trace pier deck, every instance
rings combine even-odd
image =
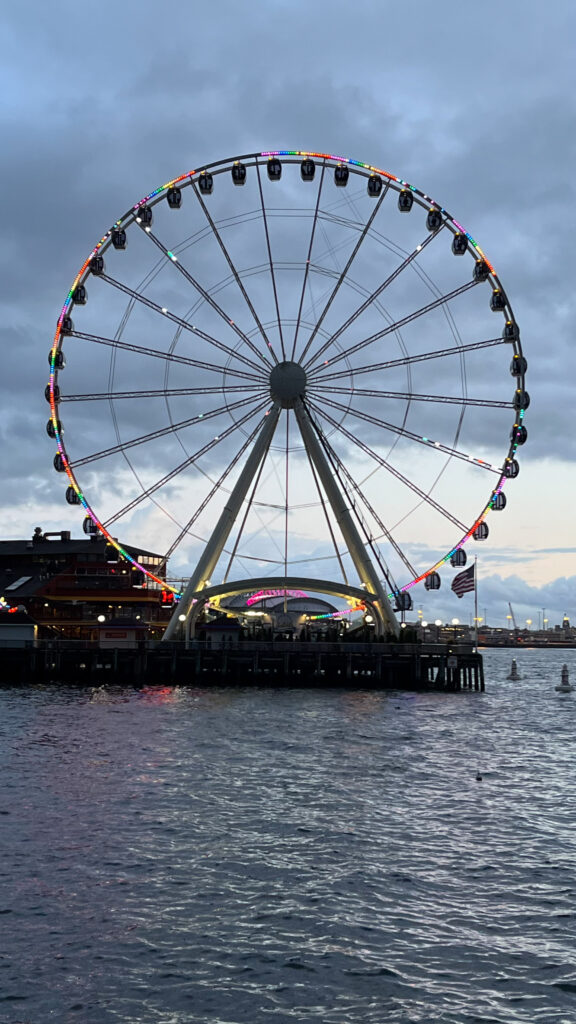
[[[442,644],[290,642],[243,642],[235,646],[195,643],[188,648],[181,644],[139,645],[137,649],[104,649],[66,641],[46,641],[32,647],[0,649],[0,685],[17,685],[45,683],[95,686],[105,683],[136,685],[222,686],[327,687],[458,691],[463,689],[484,691],[483,658],[471,644],[447,645]]]

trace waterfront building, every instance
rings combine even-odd
[[[131,621],[131,630],[143,631],[152,639],[159,639],[171,614],[172,596],[130,563],[119,558],[118,551],[100,534],[80,539],[71,539],[69,531],[45,533],[38,527],[30,540],[0,540],[0,596],[10,605],[23,607],[38,627],[40,637],[98,641],[104,628],[116,628],[111,625],[121,619],[124,626]],[[128,545],[122,545],[128,554],[161,579],[165,578],[162,555]]]

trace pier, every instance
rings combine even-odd
[[[135,650],[118,647],[109,649],[66,641],[41,641],[35,646],[5,648],[2,652],[2,685],[58,685],[99,686],[105,684],[134,685],[310,687],[376,689],[386,690],[485,691],[482,657],[471,644],[349,643],[283,641],[261,642],[246,641],[234,646],[196,641],[189,646],[182,643],[139,644]]]

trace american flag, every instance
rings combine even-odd
[[[455,577],[452,582],[451,588],[460,599],[466,592],[473,591],[475,586],[475,565],[473,564]]]

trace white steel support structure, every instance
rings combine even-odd
[[[217,564],[250,487],[266,457],[276,429],[282,409],[293,409],[308,457],[316,472],[357,572],[363,589],[374,613],[375,619],[376,635],[381,636],[385,633],[399,634],[399,627],[395,614],[380,581],[318,438],[303,401],[307,382],[305,369],[294,361],[285,361],[275,365],[270,374],[270,393],[273,404],[255,441],[251,452],[221,514],[203,553],[172,616],[163,639],[172,641],[182,631],[187,638],[194,627],[195,616],[192,611],[199,594],[210,586],[210,578]]]
[[[375,571],[357,528],[352,518],[319,442],[303,403],[300,397],[295,404],[294,411],[308,456],[315,468],[323,487],[363,587],[375,598],[374,609],[381,620],[376,625],[377,636],[387,631],[398,635],[399,627],[392,607]]]
[[[163,638],[170,641],[182,627],[186,636],[189,632],[188,621],[193,604],[194,595],[209,585],[211,575],[219,559],[225,544],[238,515],[249,488],[262,462],[266,456],[277,425],[281,409],[280,403],[275,402],[269,412],[250,454],[221,514],[203,553],[171,618]],[[179,617],[185,615],[184,621]]]

